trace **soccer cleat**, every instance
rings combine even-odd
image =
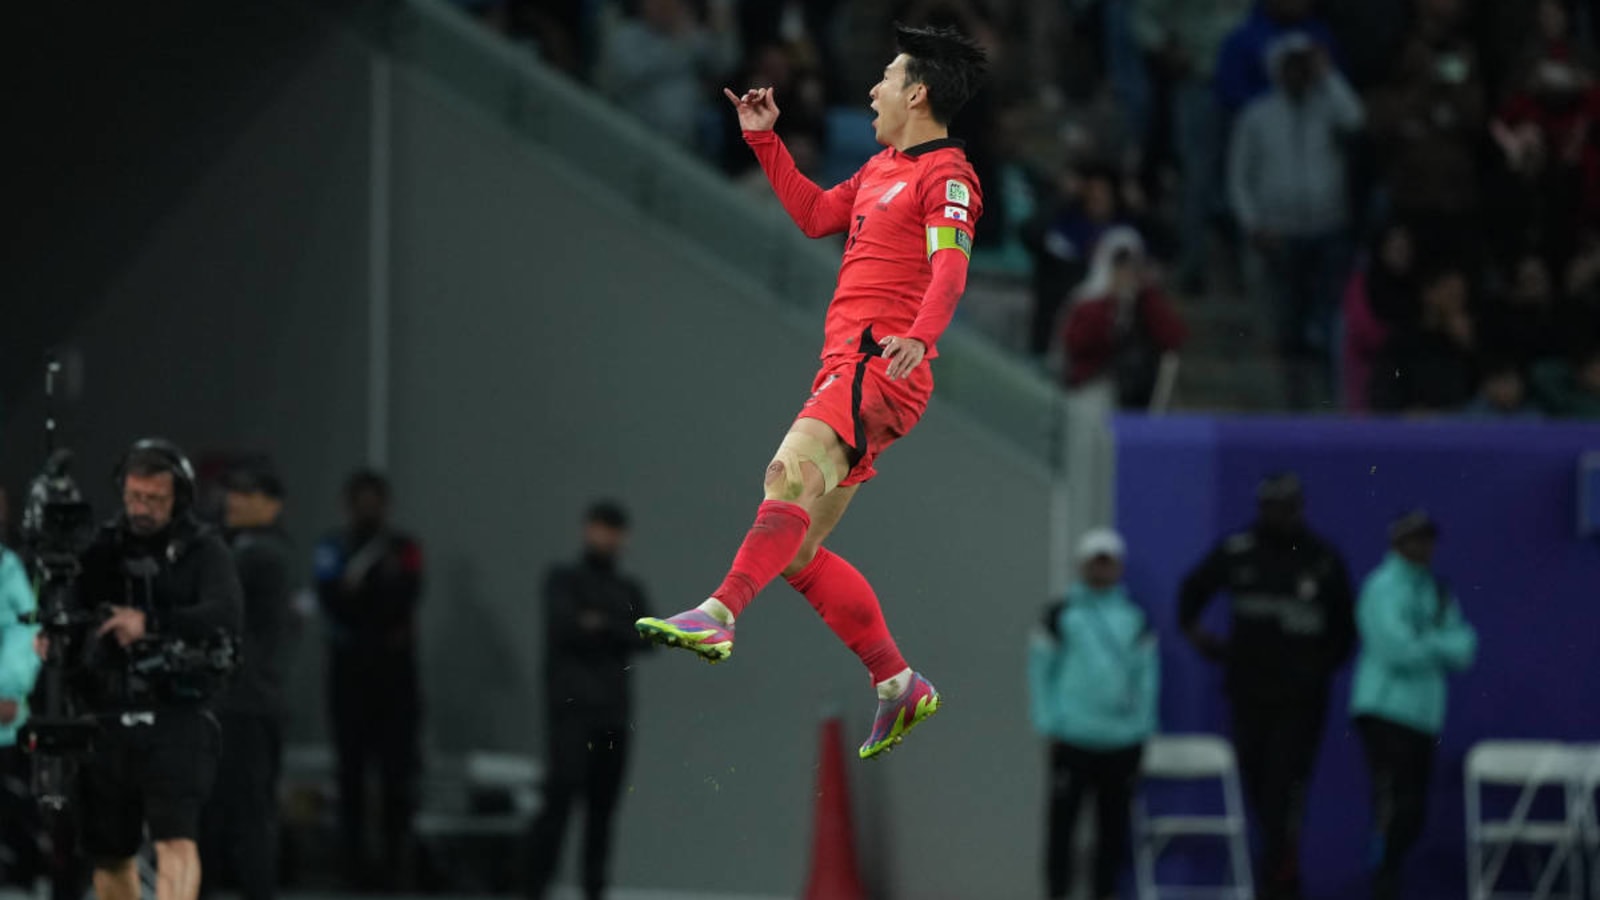
[[[647,617],[636,620],[635,629],[646,639],[657,644],[689,650],[714,664],[731,656],[734,634],[733,625],[723,625],[721,621],[710,615],[697,609],[692,609],[665,619]]]
[[[912,728],[938,711],[941,704],[941,698],[935,687],[920,674],[913,673],[909,687],[901,697],[895,700],[879,700],[873,728],[869,738],[859,748],[859,757],[863,760],[871,759],[894,748]]]

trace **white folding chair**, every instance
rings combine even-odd
[[[1582,827],[1582,842],[1588,886],[1588,894],[1591,900],[1600,900],[1600,795],[1600,757],[1600,744],[1572,745],[1569,751],[1577,756],[1582,772],[1578,785],[1577,797]]]
[[[1147,781],[1190,782],[1220,782],[1223,808],[1220,814],[1155,815],[1150,812],[1143,789],[1134,802],[1133,815],[1137,881],[1140,900],[1252,900],[1254,889],[1248,851],[1246,823],[1235,754],[1228,740],[1214,735],[1154,735],[1146,745],[1141,776]],[[1158,884],[1155,863],[1174,840],[1188,838],[1223,839],[1228,845],[1229,884],[1213,886]]]
[[[414,829],[422,837],[516,836],[525,832],[538,810],[540,803],[539,782],[543,774],[539,762],[531,757],[505,753],[469,752],[457,760],[442,761],[434,766],[424,784],[424,801],[414,820]],[[473,810],[473,798],[484,794],[497,794],[506,798],[505,806],[491,813]]]
[[[1560,895],[1575,900],[1581,896],[1580,862],[1584,813],[1579,794],[1587,765],[1586,755],[1563,743],[1538,741],[1482,741],[1470,748],[1465,763],[1466,815],[1469,900],[1509,900],[1513,898],[1549,900]],[[1515,849],[1521,848],[1533,892],[1506,893],[1496,889]],[[1520,789],[1510,811],[1503,817],[1484,819],[1482,789],[1495,786]],[[1563,812],[1557,817],[1535,817],[1532,809],[1539,794],[1559,793]],[[1556,893],[1563,871],[1566,875],[1566,891]]]

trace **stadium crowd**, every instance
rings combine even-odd
[[[778,127],[804,171],[825,184],[844,178],[873,151],[863,91],[893,50],[882,41],[890,21],[956,24],[987,45],[994,63],[990,85],[955,124],[987,189],[977,268],[1028,278],[1034,303],[1026,350],[1054,362],[1069,386],[1113,376],[1125,406],[1147,398],[1157,360],[1189,337],[1177,309],[1247,300],[1270,328],[1294,406],[1416,414],[1458,413],[1506,419],[1600,415],[1600,142],[1594,11],[1588,0],[1500,3],[1478,0],[1316,2],[1312,0],[913,0],[742,2],[735,0],[457,0],[463,6],[759,193],[766,187],[719,96],[722,85],[774,85],[784,113]],[[1108,232],[1133,228],[1140,247],[1094,271],[1095,249]],[[1225,333],[1209,336],[1216,355],[1250,352],[1243,339]],[[1125,264],[1133,277],[1111,278]]]

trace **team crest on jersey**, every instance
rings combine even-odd
[[[957,206],[945,206],[943,213],[944,217],[951,220],[962,222],[969,222],[969,215],[967,209]]]
[[[947,180],[945,193],[947,202],[964,206],[970,206],[970,191],[965,184],[957,180]]]
[[[877,202],[877,207],[881,209],[886,209],[891,201],[907,186],[907,182],[903,181],[898,181],[887,190],[884,193]]]

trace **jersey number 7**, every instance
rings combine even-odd
[[[866,216],[865,214],[855,215],[856,223],[846,247],[847,250],[853,247],[857,240],[863,227]]]

